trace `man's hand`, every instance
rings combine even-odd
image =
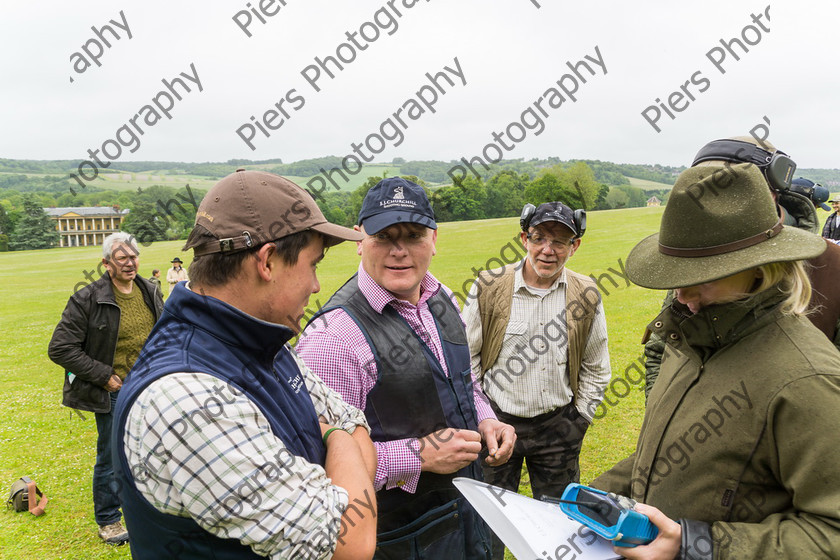
[[[477,432],[469,430],[461,430],[450,428],[445,428],[419,439],[419,450],[421,465],[421,471],[434,472],[440,474],[447,474],[455,472],[465,467],[477,459],[481,448],[481,435]]]
[[[122,386],[122,382],[120,378],[116,374],[112,374],[108,381],[104,387],[108,392],[115,392],[119,390]]]
[[[484,461],[491,466],[497,466],[506,463],[513,452],[516,439],[516,435],[514,427],[508,424],[504,423],[492,418],[486,418],[478,426],[482,439],[487,447],[489,455]]]
[[[659,530],[659,534],[651,543],[633,548],[623,547],[613,547],[616,553],[633,560],[674,560],[680,552],[682,529],[679,523],[669,518],[657,508],[644,504],[637,504],[635,509],[639,512],[648,516],[650,520]]]

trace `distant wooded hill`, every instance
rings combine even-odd
[[[485,169],[480,163],[473,166],[479,178],[460,161],[407,161],[396,157],[391,162],[369,163],[359,170],[353,165],[343,169],[342,157],[327,156],[288,163],[275,159],[262,160],[234,159],[223,162],[190,163],[153,161],[137,162],[115,162],[83,189],[68,176],[77,170],[79,161],[0,159],[0,251],[3,246],[3,236],[10,236],[26,210],[38,207],[116,206],[131,211],[124,229],[152,232],[155,240],[184,238],[191,227],[195,211],[194,205],[167,203],[187,199],[200,201],[206,191],[219,179],[237,168],[258,169],[288,177],[310,191],[329,221],[346,225],[354,224],[364,195],[372,185],[387,176],[406,176],[426,187],[439,222],[516,216],[527,201],[536,204],[550,200],[560,200],[576,208],[591,210],[637,207],[644,206],[654,196],[664,203],[676,178],[685,167],[615,163],[596,160],[562,160],[558,158],[504,160]],[[831,190],[840,190],[840,169],[801,169],[796,174],[821,183]],[[459,172],[451,171],[460,164]]]

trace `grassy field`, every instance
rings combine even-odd
[[[83,247],[0,254],[0,332],[4,333],[0,345],[0,370],[5,404],[0,412],[0,483],[6,489],[22,474],[33,477],[51,498],[46,515],[39,518],[4,510],[0,514],[0,559],[91,559],[130,558],[129,547],[114,548],[100,543],[96,533],[91,500],[91,478],[95,452],[96,422],[91,414],[74,412],[60,405],[63,371],[47,358],[47,344],[73,287],[85,284],[85,271],[95,271],[100,256],[99,247]],[[608,322],[613,377],[620,376],[641,354],[640,338],[647,322],[659,310],[662,294],[630,286],[609,268],[621,272],[625,257],[635,243],[658,228],[661,207],[590,212],[587,235],[569,266],[578,272],[600,276]],[[505,248],[518,231],[516,218],[440,224],[437,256],[432,260],[432,272],[455,291],[463,293],[473,277],[472,267],[485,268],[489,259],[511,255],[511,247]],[[585,483],[632,451],[643,414],[643,393],[640,385],[589,430],[582,453],[582,478]],[[332,249],[318,271],[323,290],[310,299],[311,307],[323,303],[359,265],[354,245],[346,243]],[[182,242],[155,243],[141,251],[141,275],[148,276],[153,268],[166,269],[175,255],[189,262],[188,256],[179,254]]]
[[[627,177],[631,185],[632,186],[641,188],[644,190],[670,190],[674,185],[648,180],[640,179],[632,177]]]

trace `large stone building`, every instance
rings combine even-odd
[[[66,207],[64,208],[45,208],[46,213],[56,222],[56,228],[60,235],[60,247],[101,245],[105,237],[112,233],[120,231],[120,225],[130,211],[112,207]]]

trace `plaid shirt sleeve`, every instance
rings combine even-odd
[[[175,373],[155,381],[139,396],[130,409],[123,441],[126,456],[138,489],[151,505],[163,513],[192,518],[206,531],[223,538],[237,539],[258,554],[278,560],[282,558],[319,559],[331,557],[335,550],[342,515],[348,504],[348,494],[343,488],[333,485],[322,467],[292,454],[272,432],[266,418],[254,403],[220,379],[204,373]]]
[[[370,433],[370,428],[363,412],[358,408],[347,403],[340,394],[332,389],[320,378],[312,372],[294,350],[290,349],[293,357],[297,363],[309,392],[316,412],[319,416],[323,416],[327,423],[353,433],[357,426],[362,426]]]
[[[340,308],[321,316],[309,325],[297,344],[296,351],[307,366],[331,388],[339,393],[348,404],[362,410],[366,407],[366,397],[377,380],[377,369],[372,351],[356,323]],[[377,467],[374,483],[374,489],[399,487],[413,494],[419,481],[421,466],[418,450],[419,442],[415,437],[385,442],[373,442],[377,452]]]

